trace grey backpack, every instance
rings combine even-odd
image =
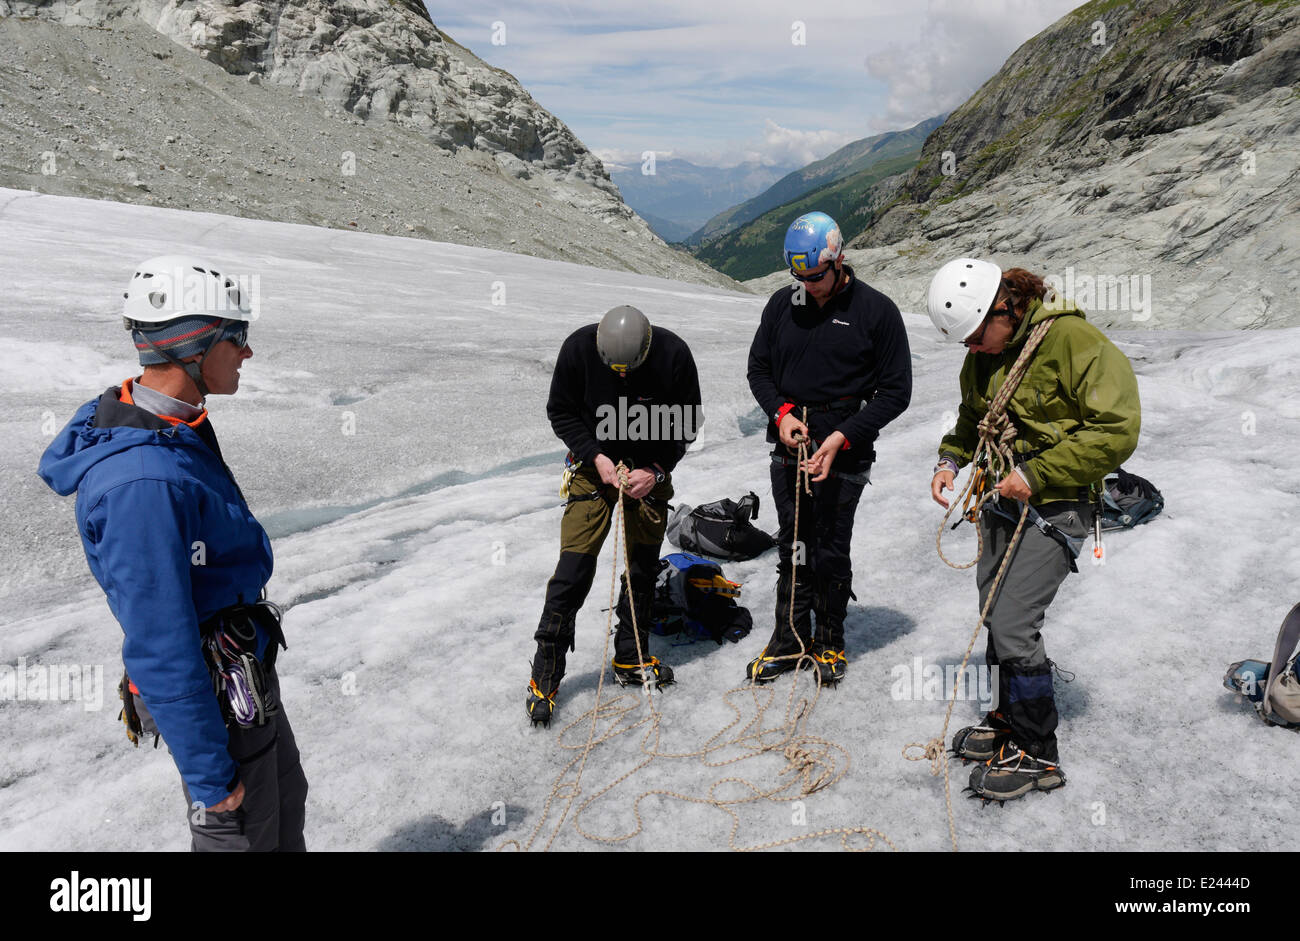
[[[726,499],[694,508],[684,504],[677,506],[667,526],[666,536],[673,545],[684,551],[726,561],[742,561],[754,558],[775,546],[775,540],[767,533],[754,527],[751,521],[757,518],[760,499],[751,491],[738,502]]]
[[[1295,605],[1285,620],[1277,639],[1263,701],[1263,714],[1275,716],[1292,725],[1300,724],[1300,679],[1297,675],[1297,657],[1300,653],[1300,605]]]
[[[1297,675],[1297,660],[1300,655],[1300,604],[1296,604],[1288,614],[1278,634],[1272,661],[1246,660],[1230,664],[1224,679],[1225,687],[1238,695],[1239,699],[1248,699],[1254,707],[1258,715],[1266,724],[1300,730],[1300,679]]]

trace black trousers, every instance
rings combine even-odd
[[[796,653],[809,645],[835,650],[844,650],[844,623],[848,602],[853,597],[850,553],[855,514],[865,484],[834,475],[812,486],[813,495],[799,494],[798,546],[794,546],[796,468],[792,462],[785,464],[771,463],[772,496],[779,521],[778,546],[778,580],[774,631],[766,651],[770,657]],[[773,453],[784,456],[784,447]],[[811,625],[815,614],[816,628]],[[789,625],[793,618],[794,633]]]
[[[277,702],[281,702],[279,713],[263,727],[250,729],[234,726],[229,729],[228,750],[239,766],[239,775],[246,791],[241,806],[235,810],[217,813],[193,806],[188,789],[183,784],[192,839],[191,850],[197,852],[301,852],[306,850],[304,834],[307,782],[292,729],[280,698],[278,678],[272,669],[266,680]]]

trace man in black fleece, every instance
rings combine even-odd
[[[802,649],[812,657],[824,682],[836,682],[846,674],[844,620],[852,589],[850,546],[856,509],[875,457],[873,446],[880,430],[908,407],[912,380],[909,344],[900,314],[892,300],[860,281],[844,262],[839,227],[824,213],[812,213],[795,220],[786,236],[785,259],[799,284],[777,290],[766,305],[749,353],[748,380],[754,397],[770,420],[766,439],[776,445],[771,456],[771,485],[780,525],[775,632],[762,654],[748,666],[749,678],[767,681],[796,666]],[[812,496],[801,495],[797,553],[792,549],[798,438],[809,437],[808,471],[812,474]]]
[[[610,528],[618,498],[618,463],[629,469],[624,487],[632,602],[624,578],[617,606],[618,625],[615,637],[614,675],[623,684],[653,680],[658,687],[673,682],[672,670],[649,655],[650,610],[672,489],[670,475],[695,437],[703,420],[697,369],[687,344],[668,329],[652,327],[639,309],[623,306],[609,311],[600,323],[581,327],[566,339],[557,358],[546,411],[554,431],[570,449],[564,494],[568,498],[561,526],[561,556],[548,586],[543,612],[535,637],[537,643],[526,707],[533,724],[548,724],[554,708],[554,698],[565,669],[567,652],[575,647],[575,618],[591,587],[598,556]],[[632,628],[632,604],[635,608],[637,631]],[[643,660],[638,660],[638,634]]]

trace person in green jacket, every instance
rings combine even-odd
[[[998,702],[979,725],[958,730],[951,743],[954,755],[978,762],[969,784],[977,796],[1001,801],[1064,785],[1056,735],[1058,719],[1049,660],[1041,636],[1046,611],[1067,574],[1077,570],[1074,560],[1093,522],[1093,496],[1103,480],[1134,452],[1140,431],[1140,405],[1136,379],[1129,360],[1079,310],[1058,298],[1041,278],[1019,267],[1003,271],[991,262],[962,257],[943,266],[931,281],[927,303],[932,322],[947,338],[961,341],[968,349],[960,374],[961,399],[955,427],[942,439],[931,485],[932,498],[946,509],[958,470],[973,460],[980,440],[979,425],[1037,324],[1052,320],[1005,409],[1014,431],[1014,467],[993,483],[998,495],[986,503],[979,519],[984,549],[976,570],[982,611],[1026,501],[1030,514],[985,624],[988,629],[987,663],[998,675]]]

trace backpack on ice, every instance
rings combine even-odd
[[[738,502],[725,499],[692,509],[689,505],[682,504],[677,507],[667,526],[667,538],[673,545],[687,553],[695,553],[727,561],[743,561],[752,559],[775,546],[775,540],[767,533],[753,526],[751,520],[758,518],[759,499],[752,491]]]
[[[1273,657],[1270,663],[1254,660],[1247,660],[1232,664],[1224,678],[1225,687],[1251,701],[1261,719],[1267,724],[1300,729],[1300,678],[1297,674],[1297,659],[1300,654],[1300,604],[1296,604],[1287,615],[1278,634]]]
[[[1163,496],[1148,479],[1126,472],[1121,466],[1115,474],[1106,477],[1103,490],[1102,525],[1103,532],[1132,528],[1153,518],[1162,511],[1164,504]]]
[[[717,563],[690,553],[673,553],[660,560],[652,609],[652,632],[662,635],[686,634],[691,640],[709,638],[721,645],[724,639],[736,643],[752,629],[752,618],[748,610],[736,603],[742,585],[726,579]]]

